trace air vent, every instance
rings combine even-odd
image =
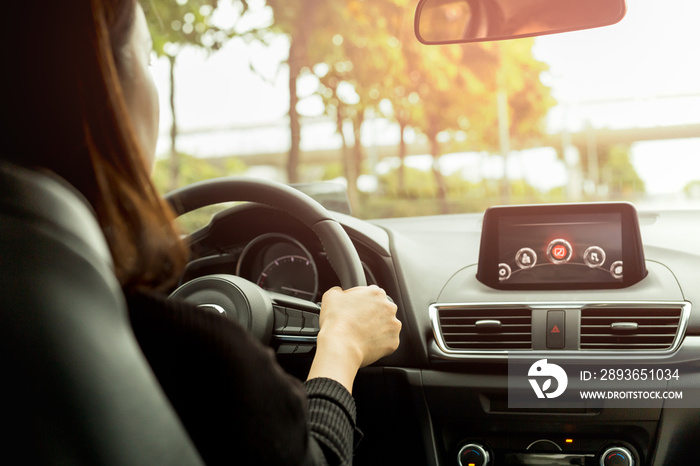
[[[439,328],[447,348],[454,350],[498,350],[531,349],[531,309],[467,308],[450,308],[438,309]]]
[[[682,308],[618,308],[607,307],[603,308],[585,308],[581,310],[581,333],[580,348],[588,350],[663,350],[671,348],[676,338],[682,313]]]

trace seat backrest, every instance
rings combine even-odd
[[[103,235],[87,202],[68,184],[52,176],[0,162],[0,341],[2,422],[5,426],[0,457],[20,458],[23,464],[155,465],[174,464],[180,465],[201,464],[201,459],[145,360],[131,330],[123,294],[112,270],[111,257]]]

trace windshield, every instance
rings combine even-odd
[[[413,216],[482,211],[492,205],[624,200],[656,208],[700,207],[700,57],[696,47],[700,42],[700,4],[695,0],[628,0],[628,14],[619,24],[594,30],[507,41],[447,46],[420,45],[412,32],[415,1],[397,0],[220,1],[198,0],[152,0],[144,3],[157,54],[151,67],[160,91],[161,113],[156,182],[163,192],[206,178],[244,174],[291,183],[338,182],[346,188],[353,215],[362,218]]]

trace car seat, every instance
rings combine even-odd
[[[72,186],[55,176],[19,167],[0,161],[0,357],[2,371],[3,456],[25,464],[154,465],[174,464],[189,465],[202,464],[201,459],[143,356],[132,332],[122,291],[113,273],[110,252],[90,206]]]

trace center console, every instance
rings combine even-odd
[[[637,215],[633,205],[622,203],[501,207],[490,208],[484,216],[478,264],[465,267],[451,278],[429,310],[434,339],[430,344],[431,369],[422,371],[421,384],[433,428],[435,445],[441,456],[439,464],[467,466],[496,465],[531,465],[632,466],[649,464],[664,403],[650,403],[648,408],[631,408],[608,401],[571,406],[548,399],[540,408],[514,406],[510,398],[509,363],[522,356],[543,360],[580,361],[594,365],[617,365],[632,361],[655,361],[662,364],[679,349],[691,310],[672,272],[661,263],[645,261]]]

